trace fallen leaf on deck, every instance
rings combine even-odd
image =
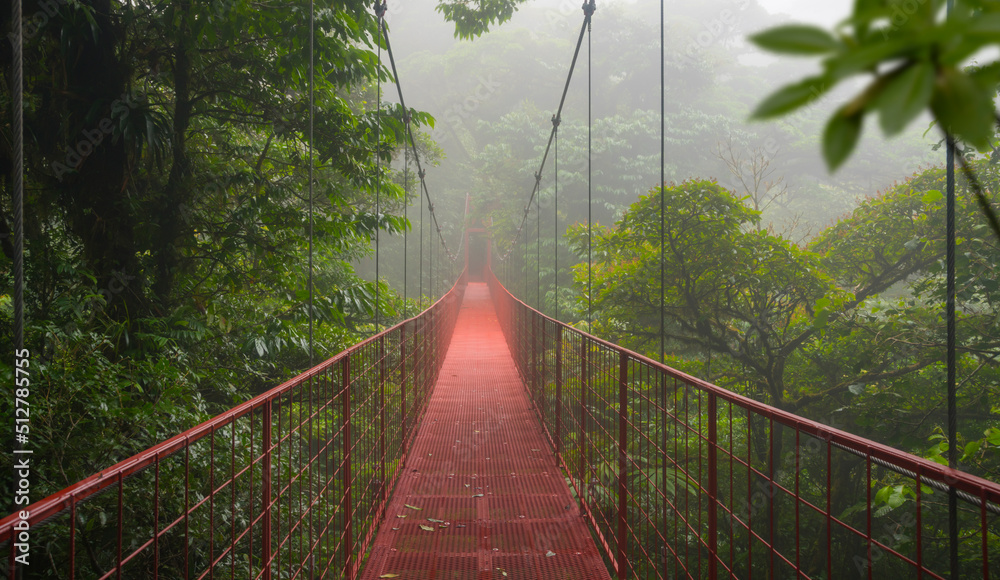
[[[422,524],[418,526],[423,530],[433,532],[434,530],[434,528],[430,526],[427,526]]]

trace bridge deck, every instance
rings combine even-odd
[[[363,578],[438,579],[609,579],[608,572],[574,501],[531,406],[499,326],[486,284],[469,283],[452,341],[401,478],[378,533]]]

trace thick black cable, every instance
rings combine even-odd
[[[947,331],[947,390],[948,412],[947,423],[949,447],[948,452],[948,466],[953,469],[958,469],[957,410],[957,361],[956,352],[957,340],[956,317],[956,271],[955,184],[955,141],[947,127],[946,146],[946,222],[946,309]],[[949,507],[949,554],[951,578],[956,580],[960,577],[957,491],[953,485],[949,487],[948,503]],[[949,17],[954,7],[954,0],[946,0],[946,18]]]
[[[592,16],[596,8],[593,0],[583,5],[584,19],[580,31],[557,111],[554,118],[554,125],[549,137],[537,174],[541,174],[546,164],[550,149],[553,143],[557,126],[560,121],[571,82],[585,35],[589,29]],[[506,252],[499,258],[504,261],[515,246],[527,218],[525,217],[518,228],[517,233],[511,241]],[[538,180],[528,199],[528,205],[530,205],[538,192]]]
[[[957,369],[956,286],[955,163],[955,141],[949,132],[946,138],[946,186],[947,190],[946,201],[946,300],[947,352],[946,356],[947,376],[947,425],[949,446],[948,451],[948,467],[958,470],[957,416]],[[951,486],[949,490],[949,552],[952,578],[959,578],[957,496],[955,487]]]
[[[12,81],[12,133],[14,156],[12,203],[13,207],[14,249],[13,263],[14,277],[14,358],[17,364],[22,360],[29,360],[25,347],[24,314],[24,238],[23,215],[24,170],[23,109],[24,96],[23,91],[23,39],[22,0],[12,0],[12,19],[13,50],[12,59],[13,76]],[[12,447],[15,454],[24,451],[24,446],[16,437]],[[17,566],[14,578],[20,580],[23,576],[24,566]],[[20,474],[15,474],[15,481],[20,478]]]
[[[309,165],[308,174],[308,194],[309,198],[308,207],[309,218],[308,247],[308,279],[309,321],[309,360],[310,368],[314,363],[314,290],[313,267],[314,192],[314,60],[314,28],[315,24],[314,13],[314,0],[310,0],[309,31],[309,128],[308,161]]]
[[[23,39],[22,0],[12,0],[13,63],[12,94],[13,100],[12,121],[14,154],[13,183],[14,253],[14,338],[15,354],[24,348],[24,268],[23,261],[24,247],[23,226],[24,158],[23,149],[24,145],[23,134]],[[20,445],[16,444],[15,449],[19,449]]]
[[[422,167],[411,126],[407,125],[406,131],[413,150],[415,163],[417,167],[421,182],[421,189],[425,196],[428,204],[430,216],[437,231],[441,243],[452,262],[457,261],[457,255],[453,253],[443,237],[425,181],[425,173]],[[380,27],[390,61],[391,68],[400,103],[404,114],[408,114],[395,61],[390,42],[387,28],[385,22],[381,19]]]

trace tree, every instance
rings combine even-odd
[[[720,355],[715,370],[725,382],[753,396],[765,396],[772,406],[820,417],[837,407],[835,399],[875,385],[884,385],[933,365],[942,360],[940,311],[928,299],[941,290],[939,236],[943,208],[937,188],[943,176],[940,170],[931,170],[878,197],[866,201],[849,217],[824,231],[806,250],[757,227],[761,216],[714,182],[692,181],[663,188],[666,213],[663,260],[666,331],[672,350],[703,360],[711,354]],[[593,273],[596,332],[647,353],[658,345],[660,278],[660,190],[653,190],[634,204],[614,226],[595,228]],[[983,327],[966,345],[970,352],[992,353],[996,347],[989,328],[995,319],[993,308],[984,306],[970,310],[964,323]],[[961,227],[971,258],[981,270],[989,262],[978,256],[989,249],[976,224],[974,203],[965,203]],[[980,271],[963,276],[965,292],[990,302],[995,274]],[[580,224],[569,231],[570,247],[586,256],[586,227]],[[588,273],[586,263],[576,266],[576,286],[585,293]],[[901,296],[916,308],[908,311],[887,304]]]
[[[404,135],[404,112],[397,106],[374,106],[374,80],[388,76],[376,59],[377,22],[367,3],[351,2],[319,7],[316,12],[316,48],[313,225],[315,298],[310,306],[307,286],[308,210],[308,11],[298,4],[116,2],[95,0],[86,2],[26,3],[25,14],[48,14],[45,25],[26,31],[26,237],[28,346],[35,371],[46,378],[46,397],[33,408],[41,419],[33,435],[39,495],[55,491],[261,391],[309,364],[308,325],[313,314],[317,357],[334,354],[372,330],[375,282],[358,278],[351,263],[368,254],[375,231],[401,232],[404,219],[373,207],[377,183],[387,207],[399,207],[403,189],[392,183],[389,165]],[[1,140],[0,156],[5,188],[0,204],[3,231],[10,231],[11,139]],[[0,263],[0,297],[10,295],[11,247],[6,243]],[[0,333],[11,334],[10,299],[0,299]],[[407,111],[416,128],[432,123],[429,114]],[[380,300],[383,320],[395,314],[396,300]],[[117,434],[95,441],[90,434],[107,429]],[[0,72],[10,79],[10,59],[3,59]],[[0,362],[0,376],[12,377],[13,368]]]

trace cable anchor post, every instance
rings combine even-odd
[[[584,13],[587,27],[588,33],[592,30],[592,17],[596,10],[596,5],[595,0],[588,0],[590,1],[585,1],[582,8]]]

